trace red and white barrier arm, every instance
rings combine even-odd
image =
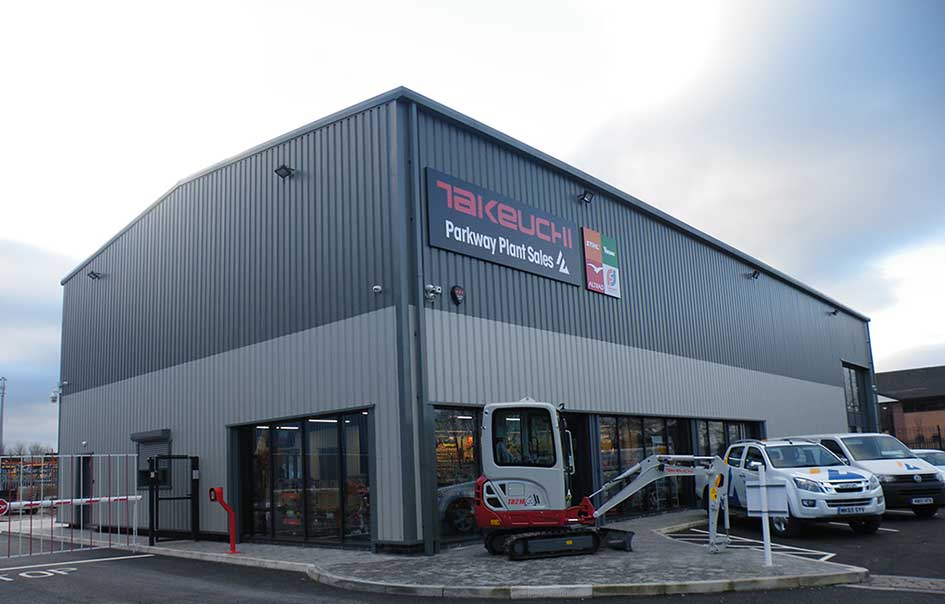
[[[90,505],[102,503],[122,503],[136,501],[140,501],[143,496],[137,495],[135,496],[95,497],[66,499],[54,499],[27,501],[18,501],[6,502],[5,511],[3,505],[0,505],[0,516],[8,511],[13,511],[27,509],[53,508],[57,507]]]

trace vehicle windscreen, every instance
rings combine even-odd
[[[817,444],[770,446],[766,450],[772,465],[777,468],[792,468],[843,465],[840,459],[824,447]]]
[[[915,454],[894,437],[883,435],[873,436],[854,436],[841,438],[854,459],[860,461],[890,459],[903,459],[914,458]]]
[[[933,465],[940,466],[945,466],[945,452],[930,452],[926,453],[922,453],[918,454],[920,458]]]

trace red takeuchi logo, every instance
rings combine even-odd
[[[569,227],[559,227],[552,220],[526,212],[494,199],[483,201],[482,195],[475,195],[471,192],[438,179],[435,185],[446,192],[447,206],[451,210],[483,220],[488,220],[497,225],[569,249],[573,249],[573,234]]]

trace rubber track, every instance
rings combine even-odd
[[[601,542],[600,534],[596,530],[587,529],[565,530],[547,530],[513,534],[506,538],[503,548],[509,560],[522,560],[561,557],[576,555],[593,554],[598,550]],[[524,539],[526,540],[535,537],[545,538],[582,536],[591,534],[595,539],[595,544],[593,548],[568,551],[548,552],[520,555],[515,554],[512,546],[514,542]]]

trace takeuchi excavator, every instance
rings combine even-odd
[[[477,480],[475,490],[475,518],[483,534],[485,547],[491,554],[504,554],[514,560],[595,553],[603,542],[611,547],[632,551],[632,532],[602,525],[603,515],[647,485],[663,478],[677,476],[702,476],[709,486],[709,550],[715,553],[726,546],[729,523],[725,464],[720,458],[685,455],[652,455],[608,481],[597,491],[572,506],[570,486],[574,468],[572,438],[559,408],[549,402],[488,403],[483,412],[480,438],[483,475]],[[719,510],[724,510],[725,535],[718,535]],[[599,494],[604,499],[599,508],[593,505],[592,499]],[[623,484],[620,490],[608,498],[606,493]]]

